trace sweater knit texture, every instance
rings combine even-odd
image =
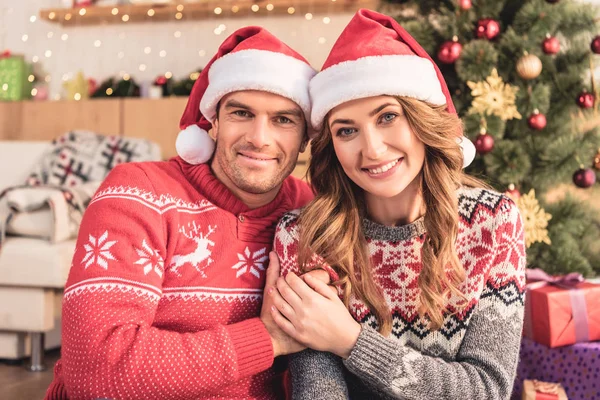
[[[270,336],[259,318],[268,257],[278,219],[286,212],[304,205],[312,198],[312,192],[306,184],[292,177],[286,179],[275,199],[263,207],[250,209],[227,189],[212,173],[208,165],[189,165],[177,157],[167,162],[125,164],[115,168],[101,185],[85,213],[64,294],[62,358],[55,368],[55,378],[45,398],[94,399],[99,398],[122,399],[266,399],[275,398],[282,381],[282,372],[273,366],[273,351]]]
[[[348,359],[342,360],[330,353],[307,350],[291,357],[291,367],[293,399],[346,399],[390,399],[508,399],[511,393],[518,357],[523,317],[524,298],[525,246],[522,220],[514,202],[504,195],[484,189],[462,188],[458,190],[459,229],[456,245],[458,256],[466,272],[466,279],[459,288],[468,300],[466,307],[460,308],[460,297],[449,297],[449,308],[441,328],[436,331],[430,330],[426,320],[418,314],[419,296],[418,276],[422,268],[421,251],[426,235],[422,218],[406,226],[387,227],[365,219],[363,225],[373,268],[373,274],[392,312],[392,332],[387,338],[377,332],[378,324],[372,312],[356,297],[350,299],[350,313],[363,326],[358,340]],[[275,248],[281,260],[283,276],[293,270],[297,274],[298,228],[297,211],[285,215],[276,231]]]

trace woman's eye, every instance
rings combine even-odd
[[[381,120],[384,122],[390,122],[394,120],[397,116],[397,114],[391,113],[387,113],[382,115]]]
[[[356,130],[353,128],[342,128],[338,130],[336,134],[338,136],[349,136],[355,132]]]

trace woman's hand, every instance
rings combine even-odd
[[[272,299],[271,313],[276,324],[287,334],[299,342],[315,350],[331,352],[343,358],[348,358],[357,340],[361,330],[360,324],[355,321],[338,296],[327,284],[309,274],[304,274],[301,278],[290,272],[285,278],[279,277],[277,281],[277,289],[270,288],[267,293]],[[279,262],[272,259],[271,262]]]

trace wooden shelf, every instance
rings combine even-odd
[[[307,13],[330,13],[353,12],[360,8],[374,8],[377,4],[377,0],[262,0],[258,1],[246,0],[229,0],[225,1],[207,0],[201,0],[200,2],[176,4],[155,4],[110,6],[106,7],[93,6],[85,8],[64,8],[44,9],[40,11],[40,17],[45,20],[67,26],[73,26],[107,24],[171,21],[181,21],[205,19],[244,17],[256,16],[261,17],[272,15],[303,15]]]

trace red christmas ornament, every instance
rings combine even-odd
[[[164,76],[159,76],[155,81],[155,85],[160,86],[162,86],[166,84],[167,82],[167,78]]]
[[[578,106],[585,109],[587,108],[591,108],[594,106],[595,98],[594,94],[590,93],[589,93],[584,90],[584,91],[579,94],[577,98],[577,102]]]
[[[542,43],[542,49],[545,54],[557,54],[560,50],[560,44],[557,38],[552,36],[548,35],[544,41]]]
[[[599,54],[600,54],[600,35],[598,35],[592,40],[591,45],[591,49],[594,53]]]
[[[486,18],[478,21],[476,32],[476,36],[479,38],[485,38],[491,40],[498,36],[500,32],[500,26],[498,22],[490,18]]]
[[[88,78],[88,93],[90,97],[95,93],[98,88],[98,84],[96,80],[93,78]]]
[[[472,1],[470,0],[459,0],[458,3],[459,7],[463,10],[469,10],[472,6]]]
[[[510,184],[507,191],[506,190],[504,194],[505,194],[510,197],[515,201],[519,199],[521,196],[521,194],[518,189],[517,190],[514,184]]]
[[[447,64],[451,64],[455,62],[460,57],[462,50],[462,45],[458,42],[455,36],[452,41],[447,41],[442,44],[438,52],[437,56],[439,60],[443,63]]]
[[[92,5],[93,1],[91,0],[75,0],[74,3],[74,7],[87,7]]]
[[[537,130],[541,130],[546,127],[547,122],[546,118],[544,114],[538,113],[540,112],[536,109],[532,115],[528,118],[528,124],[531,129]]]
[[[594,171],[590,168],[580,168],[574,173],[573,177],[573,181],[575,185],[581,188],[588,188],[595,184],[596,180],[596,176]]]
[[[479,135],[475,141],[475,147],[478,154],[484,155],[492,151],[494,146],[494,140],[492,136],[487,134],[488,133],[483,133]]]

